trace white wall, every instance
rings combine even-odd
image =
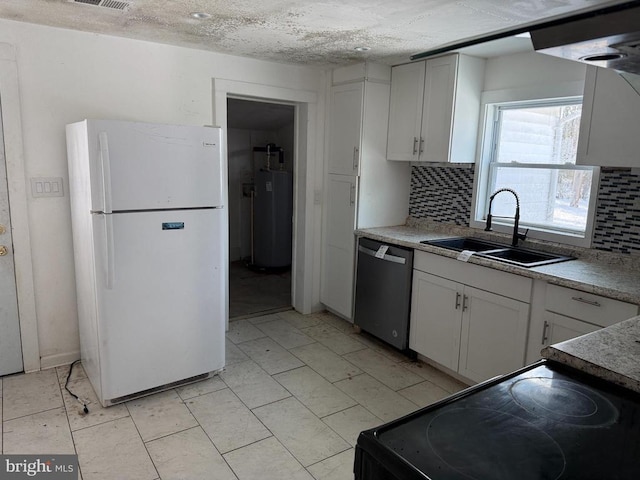
[[[87,118],[103,118],[196,125],[210,124],[214,121],[212,87],[212,78],[251,83],[258,79],[261,84],[289,90],[318,92],[319,101],[323,99],[322,89],[324,74],[317,69],[285,65],[211,53],[203,51],[1,20],[0,25],[0,42],[15,46],[20,90],[25,175],[28,179],[36,176],[63,177],[65,185],[65,196],[60,198],[27,198],[38,334],[42,367],[65,363],[78,357],[79,349],[75,288],[64,129],[65,124]],[[322,145],[322,130],[310,134],[318,137],[308,141]],[[321,152],[308,159],[313,163],[321,161]],[[322,105],[313,111],[324,112]]]
[[[566,82],[577,82],[584,83],[586,68],[584,64],[534,52],[530,52],[491,58],[487,60],[483,91],[488,91],[510,89],[523,89],[545,85],[560,85]]]

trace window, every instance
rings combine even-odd
[[[518,193],[520,204],[520,227],[530,229],[530,237],[588,246],[590,235],[597,182],[597,169],[575,165],[582,105],[579,97],[565,99],[519,102],[487,105],[483,153],[479,164],[475,211],[472,225],[478,227],[486,221],[490,196],[499,189],[510,188]],[[502,193],[496,196],[492,204],[493,225],[497,231],[507,231],[512,228],[515,209],[515,197],[507,193]]]

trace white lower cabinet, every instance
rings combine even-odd
[[[541,345],[547,345],[559,343],[600,329],[601,327],[576,319],[550,312],[545,312],[544,316],[543,331],[540,341]]]
[[[413,350],[428,357],[451,370],[457,371],[458,367],[462,313],[460,303],[461,287],[458,283],[416,270],[413,273],[412,297],[409,347]]]
[[[639,306],[626,302],[539,281],[534,290],[533,303],[535,312],[531,317],[527,357],[528,364],[541,358],[540,351],[546,346],[565,341],[603,328],[633,317],[639,313]]]
[[[327,175],[327,216],[330,220],[326,226],[324,260],[324,273],[322,278],[321,295],[322,302],[344,317],[350,319],[352,315],[352,309],[354,274],[355,244],[354,228],[356,212],[356,178],[344,175]]]
[[[527,279],[423,252],[416,252],[416,266],[420,269],[414,269],[410,331],[410,349],[467,378],[479,382],[518,369],[524,365],[529,317],[529,297],[532,286]],[[517,299],[507,297],[495,292],[512,293]],[[435,273],[448,274],[447,278],[425,271],[425,267]],[[493,292],[484,289],[491,288]]]

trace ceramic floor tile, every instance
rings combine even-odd
[[[250,409],[289,397],[290,393],[262,369],[254,361],[249,361],[227,367],[222,374],[222,378],[228,386]]]
[[[313,478],[276,438],[272,437],[223,455],[226,460],[240,480],[313,480]]]
[[[266,337],[242,343],[237,346],[268,373],[272,375],[303,366],[302,362],[270,338]]]
[[[184,400],[201,395],[209,393],[226,388],[228,387],[221,378],[220,375],[214,375],[216,376],[177,388],[176,390],[180,397]]]
[[[315,343],[296,348],[290,350],[290,352],[299,358],[306,364],[329,381],[334,382],[354,376],[363,373],[360,369],[329,349],[329,348],[319,343]]]
[[[158,478],[158,474],[131,418],[127,417],[73,432],[74,441],[78,455],[81,472],[84,480],[102,480],[125,479],[150,480]]]
[[[354,328],[353,323],[345,320],[329,312],[321,312],[314,315],[322,321],[322,322],[334,327],[343,333],[350,334],[354,332]]]
[[[348,449],[349,445],[338,435],[295,398],[289,398],[252,410],[255,414],[271,431],[278,439],[296,458],[304,466],[310,465]]]
[[[323,322],[322,320],[315,315],[311,314],[305,315],[299,313],[294,310],[288,310],[290,311],[280,312],[276,315],[294,327],[300,329],[315,326]]]
[[[247,319],[235,320],[229,322],[229,329],[225,336],[231,341],[236,344],[255,339],[265,337],[265,334],[257,328]]]
[[[436,385],[428,381],[423,382],[398,391],[398,393],[411,401],[421,407],[425,407],[451,395],[451,393]]]
[[[447,374],[437,369],[432,366],[420,361],[403,361],[403,366],[413,372],[425,379],[437,385],[451,393],[456,393],[468,387],[468,386]]]
[[[105,408],[100,404],[88,378],[84,377],[69,383],[68,388],[76,395],[86,402],[89,410],[89,414],[85,414],[83,410],[83,406],[62,387],[62,391],[65,405],[71,429],[73,431],[129,416],[129,412],[124,404],[115,405]]]
[[[303,329],[301,331],[310,337],[321,343],[336,353],[342,355],[367,348],[366,346],[330,325],[324,323],[315,326]]]
[[[73,366],[72,374],[69,379],[69,383],[82,379],[87,377],[81,363],[79,362]],[[61,366],[55,368],[58,378],[60,385],[64,386],[68,376],[71,365],[67,365]]]
[[[418,409],[418,406],[367,374],[363,374],[352,378],[334,383],[334,385],[350,396],[368,410],[382,420],[386,422],[400,417]]]
[[[3,382],[3,390],[4,406],[3,419],[4,421],[64,406],[57,374],[54,368],[33,373],[4,377]]]
[[[340,411],[355,405],[356,403],[353,399],[345,394],[309,367],[306,366],[273,376],[280,383],[311,411],[320,418]]]
[[[257,325],[261,324],[262,323],[270,322],[276,320],[280,318],[277,314],[269,314],[267,315],[255,316],[249,319],[248,319],[252,324]]]
[[[398,390],[422,382],[423,378],[403,367],[402,363],[398,363],[379,353],[368,348],[363,350],[344,355],[345,359],[357,366],[393,390]]]
[[[262,323],[256,326],[263,332],[283,347],[289,349],[316,342],[314,340],[303,333],[298,329],[282,319],[278,319],[273,321]]]
[[[270,432],[265,427],[231,390],[227,389],[189,399],[186,404],[216,447],[222,454],[271,436]]]
[[[319,480],[353,480],[354,476],[353,468],[354,464],[354,449],[350,449],[308,467],[308,471],[313,475],[314,479]]]
[[[75,451],[65,409],[61,407],[36,414],[25,416],[4,422],[2,431],[4,454],[75,454]]]
[[[150,456],[160,475],[165,480],[235,480],[236,477],[210,440],[200,427],[197,427],[146,443]]]
[[[348,442],[355,447],[359,433],[365,430],[382,425],[384,422],[360,405],[357,405],[350,408],[323,418],[322,420]]]
[[[127,402],[126,405],[135,424],[142,438],[145,442],[197,426],[197,422],[191,413],[175,390],[170,390]]]
[[[353,333],[351,337],[373,350],[397,362],[403,362],[408,360],[408,356],[393,348],[380,340],[365,332]]]
[[[227,366],[249,360],[249,357],[245,354],[232,342],[225,338],[225,365]]]

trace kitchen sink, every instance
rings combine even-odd
[[[574,259],[574,257],[566,256],[516,247],[510,247],[500,250],[486,251],[478,253],[478,255],[500,261],[528,268],[557,263]]]
[[[476,252],[508,248],[508,245],[500,244],[500,243],[483,240],[471,237],[454,237],[456,238],[451,238],[435,240],[429,240],[421,241],[422,244],[426,244],[459,251],[468,250]]]
[[[467,250],[476,252],[476,255],[498,261],[527,268],[534,267],[573,260],[573,257],[550,253],[526,248],[509,246],[507,245],[471,237],[457,237],[445,239],[420,241],[420,243],[436,246],[452,250],[460,251]]]

